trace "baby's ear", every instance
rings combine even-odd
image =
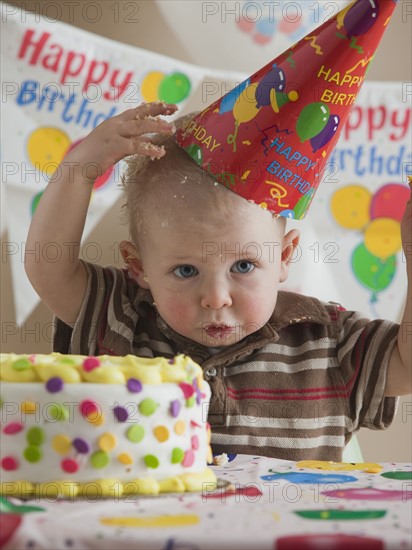
[[[149,285],[147,281],[141,260],[139,256],[138,250],[134,244],[128,241],[121,241],[119,246],[120,252],[127,267],[129,275],[133,279],[143,288],[149,288]]]
[[[290,264],[295,255],[296,250],[299,244],[300,237],[300,233],[297,229],[293,229],[284,235],[283,242],[281,257],[280,282],[284,282],[288,277]]]

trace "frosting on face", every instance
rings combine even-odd
[[[0,367],[2,400],[1,421],[0,467],[3,494],[39,492],[40,485],[55,483],[60,495],[76,493],[86,494],[85,484],[95,482],[97,489],[89,486],[86,491],[96,491],[105,496],[125,491],[129,494],[173,490],[199,490],[203,480],[210,482],[214,476],[206,467],[207,457],[210,457],[210,429],[207,423],[207,408],[210,397],[210,387],[203,379],[201,367],[182,354],[171,360],[163,358],[145,359],[132,356],[120,357],[102,356],[28,355],[2,354]]]

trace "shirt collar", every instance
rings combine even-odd
[[[315,298],[302,295],[293,292],[279,291],[277,300],[276,307],[269,321],[272,327],[277,331],[293,324],[309,322],[323,325],[332,323],[327,310],[322,302]]]
[[[279,339],[279,332],[284,328],[293,324],[309,322],[319,324],[330,324],[331,320],[325,307],[319,300],[291,292],[279,291],[275,310],[267,323],[255,332],[244,338],[239,346],[231,346],[214,355],[211,354],[208,348],[185,337],[174,331],[158,313],[151,292],[147,289],[139,288],[136,298],[136,307],[138,314],[143,315],[147,314],[147,308],[153,308],[156,313],[156,322],[159,329],[167,339],[175,343],[178,353],[183,353],[189,356],[195,361],[201,363],[207,361],[208,365],[213,363],[222,364],[243,357],[251,352]]]

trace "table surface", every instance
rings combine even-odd
[[[412,548],[412,465],[403,463],[380,463],[383,469],[380,473],[369,473],[363,470],[340,470],[300,468],[299,463],[263,457],[233,455],[231,461],[224,466],[213,466],[222,487],[212,492],[161,495],[154,497],[123,497],[117,500],[92,500],[73,501],[34,499],[25,503],[13,497],[2,501],[2,510],[10,513],[0,515],[3,520],[8,516],[6,530],[2,529],[4,539],[9,520],[15,519],[19,524],[3,547],[7,549],[160,549],[164,550],[249,549],[287,550],[291,548],[341,550],[350,548],[374,550],[385,549],[404,550]]]

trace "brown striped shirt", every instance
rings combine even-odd
[[[97,355],[105,354],[120,355],[132,354],[144,357],[173,356],[183,352],[201,365],[212,390],[212,397],[207,415],[212,427],[212,443],[214,452],[256,454],[291,460],[313,459],[341,461],[343,449],[355,431],[362,427],[381,429],[388,427],[394,418],[398,398],[383,397],[389,357],[397,338],[398,325],[384,320],[368,320],[358,313],[343,310],[339,305],[288,292],[279,292],[276,308],[267,324],[234,346],[230,346],[217,353],[174,332],[158,314],[149,291],[141,288],[129,277],[126,270],[85,264],[88,274],[88,286],[79,316],[73,329],[55,319],[54,351],[74,354]]]

